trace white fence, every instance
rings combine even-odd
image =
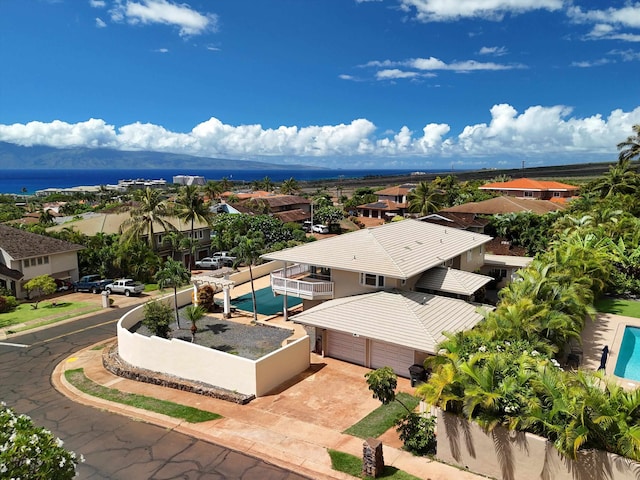
[[[308,335],[299,339],[257,360],[252,360],[176,339],[165,339],[153,336],[149,337],[136,333],[132,333],[128,330],[144,317],[143,304],[123,316],[118,322],[117,331],[119,356],[128,363],[134,366],[179,377],[184,379],[203,382],[207,384],[248,395],[262,396],[296,375],[306,370],[310,364],[309,352],[310,348]],[[192,288],[178,293],[178,305],[183,306],[191,303]],[[169,295],[159,299],[173,305],[173,295]]]

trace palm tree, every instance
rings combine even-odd
[[[280,186],[280,193],[287,195],[292,195],[300,192],[300,186],[298,182],[293,176],[288,179],[283,181]]]
[[[233,182],[228,179],[227,177],[223,177],[220,181],[221,188],[223,193],[229,191],[233,188]]]
[[[240,236],[236,237],[236,246],[232,251],[240,262],[245,263],[249,267],[253,307],[253,321],[257,323],[257,308],[253,274],[252,270],[252,266],[257,264],[264,247],[264,237],[263,233],[258,231],[259,232],[251,232],[245,236]]]
[[[51,209],[43,209],[39,217],[39,223],[44,226],[49,226],[54,224],[54,216]]]
[[[213,180],[209,180],[202,188],[205,194],[209,197],[209,201],[217,200],[223,192],[223,187],[221,183]]]
[[[640,124],[632,126],[632,129],[635,134],[634,136],[629,136],[626,140],[622,142],[617,145],[617,149],[620,151],[619,156],[619,161],[632,161],[640,156]]]
[[[166,202],[161,196],[159,191],[148,187],[143,190],[138,190],[133,194],[138,203],[130,212],[130,218],[124,221],[120,227],[121,239],[124,243],[147,234],[149,246],[155,251],[157,250],[156,245],[154,226],[158,226],[167,231],[176,230],[175,226],[167,219],[170,217],[170,210]]]
[[[180,328],[177,298],[177,288],[189,282],[191,277],[189,273],[182,263],[168,258],[160,270],[156,273],[155,278],[161,289],[171,285],[174,290],[174,302],[176,321],[178,328]]]
[[[195,342],[195,336],[197,332],[197,321],[206,315],[206,310],[202,306],[198,305],[191,305],[185,308],[185,316],[191,323],[192,344]]]
[[[207,205],[199,194],[197,185],[186,185],[180,189],[175,204],[175,210],[177,217],[186,222],[190,222],[190,238],[195,240],[194,233],[194,226],[195,220],[208,223],[211,215]],[[190,260],[190,268],[194,263],[194,259],[192,254]]]
[[[182,245],[185,237],[181,232],[177,231],[171,231],[163,236],[163,245],[169,245],[171,249],[171,259],[176,260],[176,253],[182,249]]]
[[[418,213],[420,216],[424,216],[439,209],[439,204],[442,199],[442,191],[435,188],[430,182],[422,181],[417,185],[415,189],[410,192],[408,198],[408,211],[414,213]]]
[[[630,159],[631,155],[623,156],[622,155],[618,162],[610,167],[608,173],[601,177],[590,185],[590,189],[594,190],[599,193],[600,198],[606,198],[616,194],[635,194],[640,186],[640,178],[637,172],[632,168]]]

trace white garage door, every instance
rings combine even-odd
[[[333,331],[328,332],[328,356],[360,365],[365,365],[366,345],[366,339],[362,337],[355,337],[351,334]]]
[[[375,369],[387,366],[391,367],[397,375],[404,377],[409,377],[409,367],[414,364],[414,351],[405,347],[378,341],[371,341],[371,368]]]

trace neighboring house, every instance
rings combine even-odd
[[[232,206],[238,211],[244,213],[262,213],[271,215],[281,220],[283,223],[292,222],[300,223],[311,218],[311,200],[298,195],[287,195],[275,194],[263,191],[257,191],[250,193],[240,193],[236,194],[240,201]],[[230,198],[226,191],[222,198]]]
[[[40,235],[4,225],[0,225],[0,285],[10,291],[18,298],[22,298],[27,295],[23,288],[24,284],[30,280],[41,275],[48,275],[56,279],[70,281],[77,281],[79,276],[77,252],[83,249],[83,246],[61,240]]]
[[[483,185],[478,189],[490,191],[514,197],[530,199],[549,200],[561,203],[577,195],[579,187],[554,181],[542,181],[524,178],[514,180],[505,182],[496,182]]]
[[[376,202],[360,205],[356,207],[359,217],[375,218],[380,219],[390,219],[396,216],[403,216],[407,213],[408,203],[408,194],[415,188],[415,184],[402,184],[404,185],[395,186],[374,192],[379,197]]]
[[[60,231],[64,229],[72,229],[89,236],[94,236],[99,233],[108,234],[119,234],[121,225],[131,216],[128,212],[114,214],[94,213],[84,215],[81,219],[57,225],[46,230],[49,231]],[[197,241],[195,256],[196,260],[209,256],[211,241],[211,229],[209,224],[195,220],[193,236]],[[171,256],[173,247],[165,241],[167,232],[159,225],[154,224],[154,234],[159,255],[165,260]],[[185,238],[191,236],[191,223],[173,217],[167,219]],[[190,258],[190,253],[184,250],[175,253],[181,257],[177,259],[188,265]],[[147,238],[146,234],[143,239]]]
[[[419,219],[423,221],[482,233],[489,222],[489,216],[500,214],[529,212],[540,215],[564,209],[565,205],[545,200],[533,201],[521,198],[502,196],[478,202],[471,202],[442,209]]]
[[[426,357],[436,354],[436,345],[445,339],[444,332],[456,332],[471,328],[483,318],[481,305],[468,302],[493,278],[474,273],[484,266],[485,246],[492,238],[485,235],[408,219],[263,255],[265,259],[283,262],[283,269],[272,272],[271,285],[274,294],[303,298],[303,312],[295,315],[292,320],[306,326],[318,353],[373,368],[390,365],[398,375],[409,376],[409,367],[414,364],[422,364]]]

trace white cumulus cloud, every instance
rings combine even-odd
[[[401,8],[407,12],[414,12],[417,20],[425,22],[434,22],[458,20],[465,18],[480,18],[498,21],[502,19],[506,13],[517,14],[535,10],[544,10],[553,11],[560,10],[563,6],[563,0],[400,0]]]
[[[181,36],[191,36],[216,31],[218,27],[218,16],[212,13],[201,13],[183,3],[175,3],[168,0],[142,0],[138,1],[128,0],[115,0],[109,11],[113,22],[126,22],[130,24],[162,24],[177,27]]]
[[[144,150],[233,159],[259,159],[276,162],[319,163],[324,166],[344,166],[346,161],[354,167],[370,164],[377,158],[384,158],[388,162],[399,162],[405,159],[424,162],[453,157],[458,165],[477,165],[480,158],[523,157],[553,161],[559,156],[581,162],[594,156],[605,156],[614,160],[617,156],[616,144],[631,135],[633,125],[640,124],[640,107],[628,112],[614,110],[607,117],[598,114],[583,118],[572,116],[572,108],[565,106],[531,106],[520,113],[510,104],[497,104],[490,109],[488,121],[465,126],[459,133],[452,132],[450,124],[428,123],[419,131],[412,131],[408,126],[401,126],[395,131],[377,132],[376,126],[368,119],[356,119],[347,124],[327,125],[264,127],[258,124],[236,126],[227,124],[214,117],[195,126],[189,132],[175,132],[158,125],[137,122],[119,127],[112,126],[99,118],[73,124],[58,120],[47,123],[37,121],[21,124],[0,125],[0,141],[26,146],[43,145],[60,148],[65,147],[111,148],[123,150]]]

